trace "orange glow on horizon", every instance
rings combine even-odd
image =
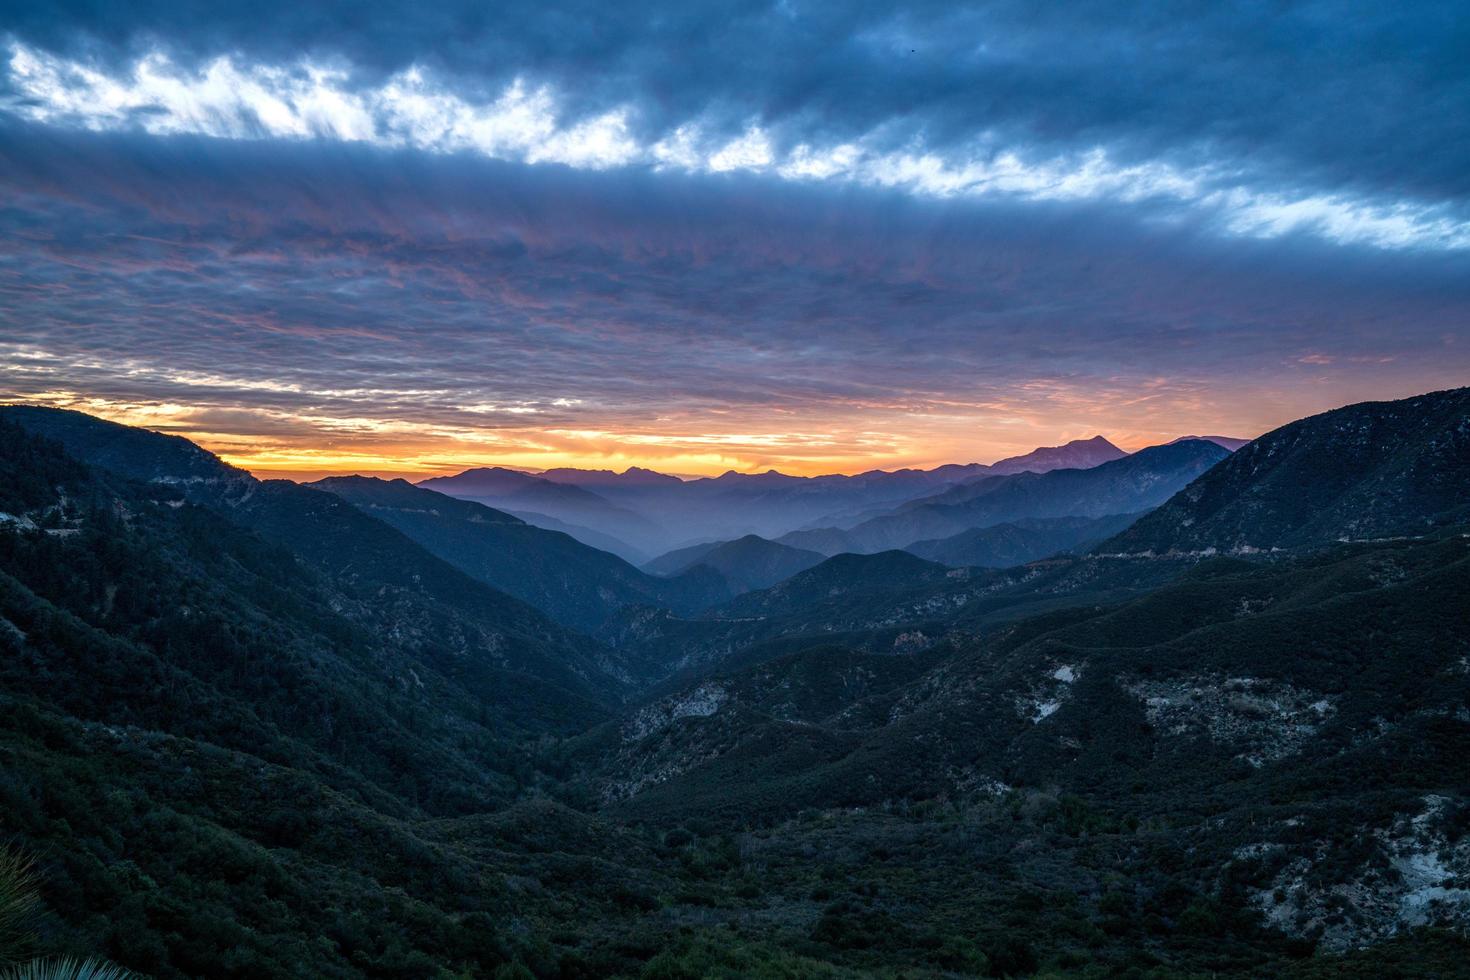
[[[1056,445],[1101,434],[1128,453],[1175,438],[1177,434],[1148,433],[1113,434],[1091,431],[1046,438],[1034,443],[994,444],[990,450],[953,445],[932,453],[883,456],[819,455],[803,456],[751,452],[738,449],[722,453],[670,452],[636,453],[636,443],[608,452],[537,451],[533,450],[488,452],[456,443],[396,444],[343,450],[305,446],[253,445],[236,437],[205,433],[182,433],[227,461],[263,479],[282,478],[306,482],[330,476],[358,475],[417,480],[454,474],[476,467],[502,467],[534,473],[557,468],[624,471],[633,466],[688,478],[716,476],[728,471],[758,473],[773,469],[792,476],[849,475],[871,470],[928,469],[951,463],[990,462],[1028,452],[1040,445]],[[605,438],[616,443],[617,435],[608,432]]]
[[[560,467],[623,471],[633,466],[688,478],[774,469],[797,477],[907,468],[927,469],[950,463],[989,463],[1036,449],[1101,435],[1128,453],[1190,434],[1251,438],[1290,420],[1369,397],[1405,397],[1416,390],[1346,393],[1331,388],[1243,389],[1208,398],[1196,391],[1131,389],[1090,391],[1021,384],[1011,402],[928,402],[919,406],[815,405],[801,411],[752,409],[739,418],[731,411],[615,422],[608,412],[597,429],[563,425],[497,427],[452,411],[425,420],[310,415],[257,406],[122,402],[69,390],[34,392],[13,400],[73,409],[125,424],[182,436],[259,477],[309,481],[327,476],[357,474],[418,480],[496,465],[533,472]]]

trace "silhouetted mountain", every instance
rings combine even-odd
[[[1087,469],[1122,458],[1127,454],[1099,434],[1087,440],[1074,440],[1058,447],[1042,447],[1023,455],[1003,459],[989,466],[985,475],[1006,475],[1024,472],[1043,473],[1058,469]]]
[[[1340,540],[1422,534],[1470,515],[1470,388],[1460,388],[1397,401],[1360,403],[1294,422],[1259,437],[1104,547],[1128,552],[1313,548]]]
[[[606,487],[622,488],[637,487],[667,487],[676,486],[684,482],[677,477],[634,466],[619,473],[609,470],[586,470],[574,468],[552,468],[537,474],[541,479],[563,484],[595,488]]]
[[[697,545],[667,553],[644,566],[644,570],[657,575],[676,575],[701,565],[718,571],[738,593],[768,587],[823,561],[826,556],[813,552],[784,546],[753,535],[749,535],[734,541]]]
[[[1138,513],[1097,518],[1062,517],[1058,518],[1032,518],[981,528],[975,528],[947,538],[914,542],[903,549],[922,558],[952,566],[968,566],[1002,568],[1023,564],[1066,551],[1083,550],[1114,535],[1138,519]]]
[[[231,481],[254,482],[254,478],[244,471],[228,465],[214,455],[182,437],[108,422],[76,411],[24,405],[0,405],[0,418],[63,444],[68,454],[91,465],[143,481],[174,484]]]
[[[720,541],[711,541],[672,550],[643,563],[640,567],[645,571],[654,575],[667,575],[674,574],[698,562],[701,557],[725,543]]]
[[[387,481],[365,477],[337,477],[308,485],[338,495],[366,513],[393,526],[435,555],[476,578],[533,605],[565,625],[584,630],[594,630],[612,612],[627,605],[658,604],[687,615],[723,601],[733,593],[715,574],[661,578],[643,573],[616,556],[589,547],[565,534],[545,530],[473,501],[457,499],[401,480]]]
[[[1150,448],[1092,468],[983,477],[905,504],[886,515],[870,519],[849,530],[823,529],[794,532],[778,538],[779,543],[825,552],[832,548],[862,554],[904,547],[914,542],[954,536],[976,527],[987,527],[1028,518],[1099,517],[1147,510],[1157,506],[1229,453],[1214,443],[1198,440]]]
[[[721,618],[735,618],[779,616],[810,605],[817,600],[858,595],[867,592],[894,592],[947,579],[952,571],[944,566],[923,560],[906,552],[894,550],[870,555],[843,554],[830,558],[767,589],[737,597],[717,612]]]

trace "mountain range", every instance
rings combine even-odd
[[[802,479],[773,474],[672,483],[657,474],[479,474],[426,485],[354,477],[299,484],[253,478],[185,440],[51,408],[0,407],[0,829],[43,884],[27,929],[56,953],[100,955],[152,976],[454,977],[1455,976],[1470,950],[1470,712],[1470,496],[1470,388],[1345,408],[1286,425],[1234,451],[1212,439],[1188,439],[1080,467]],[[641,568],[493,504],[507,498],[601,514],[660,498],[688,525],[725,499],[735,516]],[[785,505],[855,546],[830,556],[753,534],[714,534]]]
[[[1025,519],[1074,517],[1097,518],[1155,508],[1230,453],[1211,441],[1191,440],[1152,448],[1088,468],[972,478],[939,492],[903,504],[847,529],[832,527],[791,532],[777,539],[782,543],[830,554],[843,552],[866,553],[904,547],[912,542],[953,536],[970,530]]]
[[[819,521],[890,508],[954,484],[979,477],[1048,472],[1059,468],[1085,468],[1122,458],[1127,454],[1099,436],[1004,459],[992,464],[950,464],[931,470],[870,471],[854,475],[796,477],[773,471],[751,474],[728,472],[717,477],[684,480],[635,467],[621,473],[556,468],[536,475],[500,468],[482,468],[422,481],[421,486],[447,494],[484,503],[555,530],[564,530],[588,544],[630,557],[656,554],[713,541],[732,540],[754,534],[768,539]],[[600,542],[585,534],[585,530],[601,536]]]

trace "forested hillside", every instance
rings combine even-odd
[[[1327,507],[1278,523],[1297,548],[1227,556],[1235,531],[1211,517],[1218,539],[1170,517],[1201,548],[1122,548],[1137,527],[1095,549],[1002,568],[955,567],[899,551],[818,559],[757,539],[678,556],[685,573],[748,577],[792,561],[799,571],[708,608],[679,608],[673,583],[507,514],[409,485],[354,479],[311,488],[249,477],[187,443],[70,413],[0,410],[0,824],[13,854],[33,863],[38,906],[19,920],[22,953],[102,957],[154,977],[448,977],[1347,976],[1455,976],[1470,949],[1470,801],[1462,761],[1470,750],[1470,537],[1438,472],[1454,465],[1454,415],[1441,396],[1370,410],[1427,435],[1376,468],[1375,493],[1392,488],[1406,534],[1305,547]],[[1230,514],[1277,491],[1280,467],[1250,467],[1239,455],[1202,475],[1156,513],[1165,517],[1234,494],[1209,513]],[[1291,435],[1294,457],[1320,459],[1336,438],[1318,424]],[[1111,519],[1031,524],[1030,532],[1091,533]],[[595,631],[596,638],[556,623],[494,582]],[[971,534],[943,548],[999,546],[1010,538]]]

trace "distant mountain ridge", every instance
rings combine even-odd
[[[1209,441],[1221,446],[1233,452],[1247,444],[1253,440],[1240,438],[1214,435],[1185,435],[1172,440],[1170,444],[1192,440],[1200,440]]]
[[[583,527],[638,547],[640,542],[661,540],[662,532],[658,525],[643,514],[618,504],[582,485],[555,481],[502,467],[483,467],[467,470],[453,476],[431,478],[419,482],[418,486],[451,496],[483,503],[500,510],[541,514],[564,524],[573,535]]]
[[[1470,388],[1459,388],[1396,401],[1359,403],[1293,422],[1257,438],[1113,540],[1099,547],[1123,552],[1234,551],[1315,548],[1341,540],[1425,534],[1470,515]]]
[[[587,470],[575,468],[555,468],[542,471],[536,474],[539,478],[565,484],[593,487],[612,486],[665,486],[684,482],[680,478],[633,465],[620,473],[610,470]]]
[[[832,554],[841,552],[868,553],[903,548],[918,541],[950,537],[971,530],[1026,518],[1099,517],[1152,509],[1230,453],[1213,442],[1193,440],[1143,450],[1091,468],[982,477],[949,488],[937,494],[904,503],[887,514],[872,518],[848,530],[830,528],[793,532],[778,539],[781,543]]]
[[[710,543],[677,550],[663,555],[644,566],[644,570],[657,575],[681,575],[701,566],[721,573],[737,593],[766,588],[824,561],[826,557],[819,553],[779,544],[753,534],[733,541]]]
[[[930,470],[908,469],[802,477],[770,470],[760,473],[727,472],[718,476],[686,480],[634,466],[623,471],[556,468],[533,474],[502,467],[484,467],[421,481],[420,486],[518,514],[568,532],[583,542],[633,558],[636,552],[658,554],[703,541],[738,539],[752,534],[769,539],[815,523],[839,523],[839,515],[886,509],[961,482],[987,476],[1093,467],[1128,455],[1100,435],[984,464],[949,464]],[[609,537],[624,545],[610,548]]]
[[[1024,472],[1043,473],[1058,469],[1087,469],[1122,458],[1128,454],[1100,435],[1086,439],[1074,440],[1058,447],[1041,447],[1026,454],[1000,460],[986,468],[988,474],[1001,475]]]

